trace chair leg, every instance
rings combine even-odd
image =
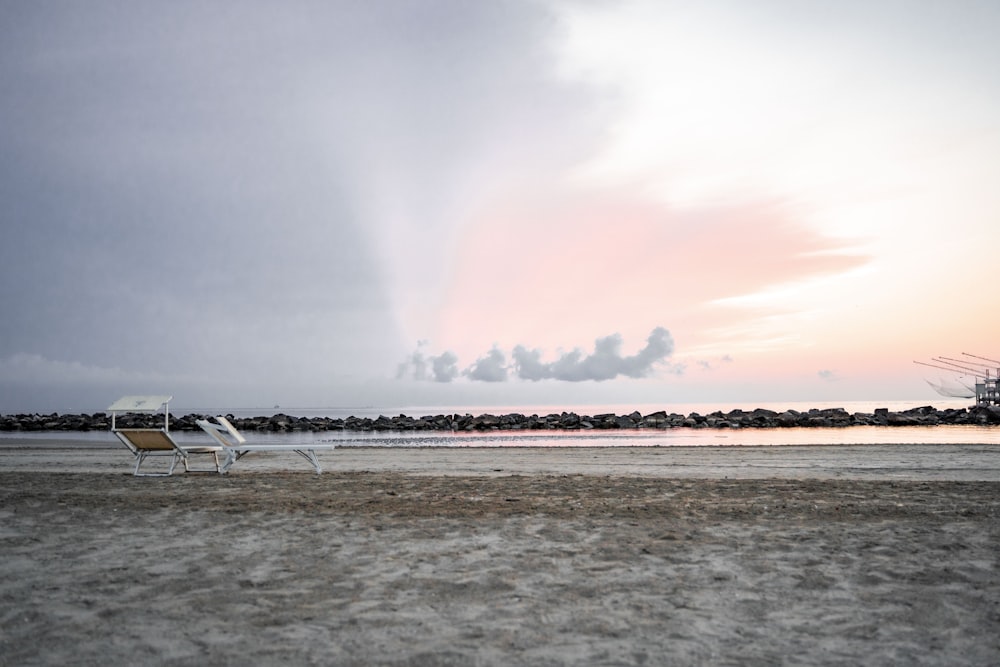
[[[147,457],[149,453],[139,450],[136,455],[136,464],[133,473],[134,476],[163,477],[172,475],[176,465],[178,456],[176,452],[171,456],[171,458],[169,466],[166,472],[150,473],[140,473],[140,467]]]
[[[234,451],[227,449],[225,451],[225,461],[221,465],[219,469],[219,474],[227,474],[229,470],[239,457]]]
[[[180,455],[174,451],[167,474],[168,476],[172,474],[175,468],[177,461]],[[183,459],[185,469],[187,469],[188,462],[186,457],[182,457]]]
[[[307,450],[293,450],[298,454],[304,458],[312,464],[317,474],[321,474],[322,470],[314,450],[309,449]]]
[[[205,473],[210,472],[222,472],[222,465],[220,461],[218,452],[198,452],[194,453],[188,452],[186,457],[184,457],[185,468],[185,472]],[[188,464],[188,459],[197,455],[201,455],[204,454],[211,454],[213,458],[215,470],[214,471],[206,469],[191,469]]]

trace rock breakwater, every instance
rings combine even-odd
[[[719,411],[704,415],[694,412],[687,415],[659,411],[644,415],[639,413],[583,415],[571,412],[543,415],[514,413],[499,415],[442,414],[414,417],[403,415],[394,416],[333,418],[327,417],[299,417],[283,414],[245,418],[227,417],[238,429],[254,432],[338,431],[462,431],[632,429],[676,429],[799,428],[871,426],[1000,425],[1000,408],[985,406],[941,410],[929,406],[899,411],[882,408],[870,413],[850,413],[841,408],[778,412],[766,409]],[[104,413],[84,414],[32,414],[3,415],[0,419],[0,431],[83,431],[106,430],[110,429],[110,416]],[[117,416],[118,428],[159,428],[163,422],[163,415],[127,414]],[[170,429],[180,431],[197,431],[196,421],[209,415],[190,414],[170,417]]]

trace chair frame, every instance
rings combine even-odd
[[[251,452],[294,452],[310,463],[317,474],[321,473],[322,469],[316,454],[316,449],[331,450],[337,446],[331,443],[319,445],[313,444],[306,446],[277,443],[249,443],[243,435],[223,416],[216,416],[213,421],[209,419],[196,420],[197,425],[214,439],[226,451],[226,457],[219,471],[221,475],[227,473],[234,463]]]
[[[118,400],[107,409],[111,412],[111,431],[136,458],[133,475],[140,477],[163,477],[172,475],[179,460],[183,463],[185,472],[221,472],[221,463],[218,455],[223,448],[201,446],[183,447],[176,442],[169,432],[169,402],[172,396],[127,396]],[[117,414],[158,412],[162,407],[164,414],[164,424],[161,429],[149,428],[117,428]],[[171,456],[166,472],[140,472],[141,466],[148,457]],[[191,470],[188,457],[193,454],[210,454],[214,456],[215,470]]]

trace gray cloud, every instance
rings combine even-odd
[[[651,332],[644,347],[634,355],[626,356],[621,353],[623,342],[622,336],[616,333],[596,340],[593,352],[586,355],[580,349],[575,349],[550,362],[542,361],[542,350],[516,345],[511,353],[512,364],[508,366],[505,354],[495,347],[464,371],[463,375],[474,381],[493,382],[505,382],[512,373],[516,378],[529,381],[550,380],[572,382],[612,380],[621,376],[632,378],[649,377],[657,367],[665,367],[668,372],[681,373],[684,369],[679,366],[668,366],[664,363],[674,352],[674,342],[668,330],[662,327],[658,327]],[[400,366],[398,377],[408,377],[419,380],[431,379],[426,370],[428,360],[435,357],[426,357],[419,350]],[[450,381],[457,377],[457,372],[433,376],[435,381]],[[453,353],[445,352],[441,357],[447,355],[453,364],[457,359]]]
[[[711,371],[717,368],[714,360],[703,359],[696,362],[701,369],[707,371]],[[717,361],[723,364],[728,364],[733,362],[733,358],[727,354],[718,358]]]
[[[502,351],[494,347],[491,351],[484,356],[479,358],[470,368],[465,371],[465,375],[474,380],[488,382],[503,382],[507,380],[508,372],[506,358]]]
[[[440,355],[430,358],[432,366],[434,379],[437,382],[449,382],[458,376],[457,356],[453,352],[446,351]]]
[[[399,364],[396,375],[397,379],[402,379],[410,377],[417,380],[427,380],[429,376],[427,370],[428,364],[423,354],[416,350],[404,361]]]
[[[553,379],[574,382],[590,380],[599,381],[611,380],[620,376],[639,378],[649,376],[657,364],[665,360],[673,353],[674,343],[669,331],[662,327],[657,327],[648,337],[646,346],[635,355],[625,357],[620,353],[623,342],[621,334],[613,334],[596,340],[594,352],[586,356],[578,348],[564,354],[554,362],[543,364],[539,350],[529,350],[521,346],[515,347],[514,358],[518,377],[529,380]]]
[[[516,375],[522,379],[533,381],[548,379],[552,377],[550,365],[542,361],[542,351],[537,349],[529,349],[522,345],[518,345],[513,350],[512,355],[514,363]]]
[[[445,383],[450,382],[459,376],[457,363],[458,359],[454,353],[447,351],[439,355],[426,355],[419,349],[426,345],[427,341],[421,341],[418,345],[418,349],[399,365],[397,371],[397,379],[410,378],[420,381],[431,381]]]

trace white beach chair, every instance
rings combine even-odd
[[[221,472],[219,453],[224,451],[222,447],[214,446],[209,447],[203,446],[186,447],[179,445],[169,433],[169,406],[170,396],[126,396],[113,403],[108,409],[112,414],[111,431],[129,450],[137,458],[133,474],[137,476],[168,476],[172,474],[178,461],[182,461],[186,472],[191,471],[189,464],[189,456],[193,454],[208,454],[214,456],[215,468],[214,472]],[[164,412],[164,425],[162,429],[148,428],[117,428],[117,418],[119,413],[150,413],[157,412],[162,408]],[[141,464],[150,456],[170,456],[169,466],[165,472],[140,472]]]
[[[213,420],[196,420],[197,425],[212,437],[225,451],[226,458],[218,472],[225,474],[235,462],[244,456],[252,452],[294,452],[309,462],[314,468],[318,475],[323,471],[316,455],[316,450],[332,450],[337,445],[330,443],[301,445],[281,443],[250,443],[224,416],[217,416]]]

